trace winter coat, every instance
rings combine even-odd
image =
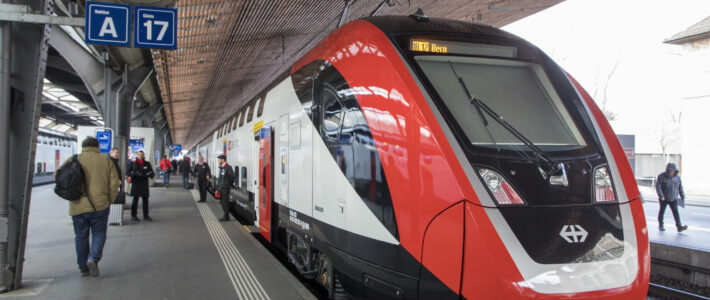
[[[658,175],[656,182],[656,190],[659,198],[659,202],[662,198],[666,199],[663,201],[673,202],[678,200],[679,196],[682,201],[686,200],[680,177],[677,175],[679,170],[674,163],[669,163],[666,168],[666,171]],[[672,173],[675,173],[675,176],[672,176]]]
[[[84,147],[81,154],[78,155],[77,158],[82,167],[84,174],[84,183],[88,197],[83,195],[79,200],[73,201],[69,201],[69,215],[73,216],[85,213],[90,212],[99,211],[107,209],[111,203],[115,200],[120,183],[114,164],[107,156],[101,154],[97,147]],[[68,163],[71,158],[64,162],[64,164]]]
[[[165,158],[162,158],[160,162],[160,168],[163,172],[164,171],[168,170],[172,168],[170,161]]]
[[[189,160],[185,159],[184,159],[179,162],[180,173],[184,176],[188,176],[191,173]]]
[[[219,177],[217,181],[217,189],[223,193],[227,195],[232,186],[234,182],[235,175],[233,170],[230,165],[225,163],[219,167]]]
[[[211,171],[209,166],[206,162],[201,164],[199,163],[194,166],[194,169],[193,173],[197,178],[200,181],[206,181],[208,180],[208,176],[211,176]]]
[[[136,160],[132,162],[130,171],[127,172],[131,178],[131,196],[136,197],[149,197],[149,190],[148,179],[153,178],[155,174],[151,165],[149,161],[143,161],[142,166],[137,158]]]

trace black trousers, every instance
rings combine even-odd
[[[198,201],[203,202],[207,201],[206,200],[206,197],[208,181],[204,180],[198,180],[198,184],[200,200]]]
[[[142,204],[142,209],[144,218],[149,216],[149,202],[148,197],[140,197],[141,198],[143,199]],[[134,197],[133,200],[131,208],[131,216],[133,217],[137,217],[137,211],[138,201],[139,197],[138,197]]]
[[[659,226],[663,226],[664,221],[664,215],[666,208],[666,206],[670,206],[674,219],[675,219],[676,227],[681,227],[682,225],[679,214],[677,201],[671,201],[673,202],[665,201],[659,201],[660,205],[659,213],[658,218]]]
[[[223,218],[229,219],[229,213],[231,212],[235,219],[236,217],[237,219],[237,213],[233,202],[232,204],[229,200],[230,190],[229,189],[225,190],[220,190],[221,197],[220,202],[224,214]]]

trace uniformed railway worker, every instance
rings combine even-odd
[[[207,187],[209,180],[211,176],[211,171],[208,164],[204,163],[204,158],[200,154],[199,158],[199,162],[195,165],[193,173],[197,178],[198,185],[200,198],[199,202],[206,202],[206,197]]]
[[[145,160],[145,156],[143,151],[138,151],[136,160],[132,162],[130,169],[127,171],[127,175],[131,177],[131,194],[133,198],[131,209],[132,221],[140,221],[137,216],[137,211],[138,199],[139,197],[143,199],[142,208],[144,220],[152,221],[152,219],[149,215],[149,184],[148,182],[149,178],[153,178],[155,174],[151,165],[148,161]]]
[[[231,167],[226,161],[226,155],[218,155],[219,171],[219,175],[217,183],[217,188],[221,195],[220,200],[224,215],[219,221],[229,221],[230,203],[229,198],[230,194],[230,190],[233,184],[234,180],[234,172]]]

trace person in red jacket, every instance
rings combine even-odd
[[[169,185],[170,175],[170,171],[172,168],[171,162],[163,155],[161,160],[159,166],[161,170],[161,174],[163,177],[163,185],[164,189]]]

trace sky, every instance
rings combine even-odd
[[[664,44],[664,40],[702,20],[710,15],[710,0],[568,0],[555,6],[506,26],[502,28],[535,44],[580,82],[601,107],[605,98],[607,109],[617,116],[611,123],[617,134],[636,134],[636,153],[660,153],[660,135],[679,135],[678,125],[671,120],[679,117],[681,98],[685,96],[689,74],[695,72],[692,60],[681,46]],[[680,153],[680,140],[671,145],[670,153]]]

